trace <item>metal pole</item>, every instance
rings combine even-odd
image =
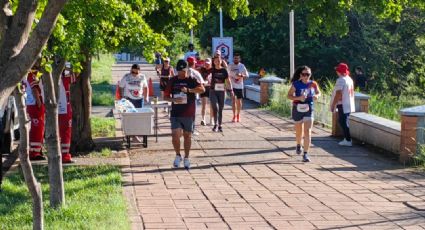
[[[193,33],[193,29],[191,29],[190,31],[190,35],[191,39],[190,37],[190,42],[192,45],[194,41],[192,40],[194,40]]]
[[[295,66],[294,53],[295,53],[294,49],[295,45],[294,34],[294,12],[292,9],[289,14],[289,27],[290,33],[289,31],[290,37],[290,79],[291,79],[295,71]]]
[[[223,37],[223,20],[222,9],[221,6],[219,10],[220,16],[220,37]]]

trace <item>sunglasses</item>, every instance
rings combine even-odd
[[[310,73],[301,73],[301,76],[306,76],[308,77],[312,74]]]
[[[131,71],[132,74],[138,74],[138,72],[136,71]]]

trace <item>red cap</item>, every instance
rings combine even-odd
[[[196,59],[193,57],[191,56],[187,58],[187,62],[192,64],[196,64]]]
[[[349,75],[350,73],[348,65],[344,63],[342,63],[338,64],[335,68],[335,70],[339,73],[346,75]]]

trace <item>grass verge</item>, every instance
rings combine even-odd
[[[100,137],[114,137],[115,135],[115,121],[113,118],[93,117],[91,118],[92,136],[93,138]]]
[[[113,166],[102,165],[102,166],[87,167],[77,166],[64,167],[64,173],[66,204],[63,208],[57,210],[50,208],[48,204],[49,198],[49,190],[47,170],[47,166],[33,166],[35,174],[38,180],[42,184],[44,208],[45,229],[130,229],[129,219],[128,219],[125,200],[122,194],[122,186],[120,168]],[[7,176],[4,181],[3,190],[0,194],[0,229],[32,229],[32,208],[31,199],[23,178],[23,175],[19,172]]]
[[[112,75],[111,68],[115,61],[113,55],[109,54],[103,54],[98,56],[100,57],[94,60],[92,64],[92,74],[91,81],[93,94],[92,99],[92,105],[97,106],[114,106],[113,88],[111,85]]]

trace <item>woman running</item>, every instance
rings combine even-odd
[[[231,83],[228,72],[226,68],[222,67],[222,61],[221,56],[218,56],[213,59],[213,68],[211,78],[211,82],[210,93],[209,95],[214,119],[214,123],[213,132],[222,132],[222,114],[224,106],[225,99],[226,83],[227,79],[228,89],[233,97],[233,91]]]
[[[303,162],[310,162],[310,157],[309,159],[308,152],[310,147],[311,139],[311,130],[313,125],[314,115],[314,101],[318,99],[321,94],[318,85],[314,80],[310,80],[311,76],[311,69],[307,66],[300,66],[296,71],[293,76],[292,81],[292,85],[288,93],[288,98],[293,101],[292,113],[292,117],[295,122],[296,140],[296,153],[299,154],[303,153]],[[304,136],[303,149],[301,146],[301,140]]]

